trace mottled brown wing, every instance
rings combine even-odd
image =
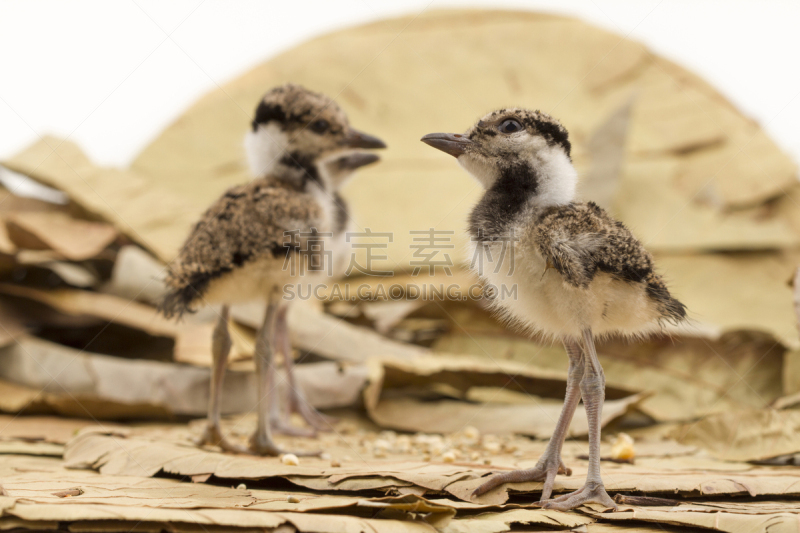
[[[664,282],[655,270],[652,256],[624,225],[592,202],[551,207],[542,214],[537,222],[534,233],[534,240],[541,254],[566,282],[576,287],[587,288],[598,272],[604,272],[620,280],[632,283],[643,283],[649,296],[658,303],[665,319],[677,322],[684,319],[686,315],[685,306],[671,296]]]
[[[293,231],[310,232],[312,227],[322,232],[322,209],[309,195],[272,184],[265,180],[258,180],[247,184],[231,188],[205,212],[199,222],[195,225],[176,259],[170,266],[166,281],[168,292],[161,307],[162,312],[167,316],[179,315],[191,309],[192,305],[205,291],[212,280],[236,269],[251,261],[267,256],[283,257],[297,246],[297,239],[285,234]]]

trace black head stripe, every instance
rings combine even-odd
[[[259,124],[266,124],[269,122],[274,120],[280,122],[284,122],[286,119],[286,114],[284,110],[281,106],[271,103],[266,103],[262,100],[259,104],[256,110],[255,117],[252,122],[253,131],[256,131]]]
[[[534,125],[538,132],[550,142],[560,145],[565,151],[568,157],[570,156],[571,150],[571,144],[568,138],[568,133],[566,129],[559,125],[553,122],[536,119],[533,120]]]

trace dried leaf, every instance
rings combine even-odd
[[[0,377],[32,388],[33,392],[24,388],[16,394],[17,398],[11,407],[23,408],[26,402],[38,399],[40,391],[44,393],[42,400],[48,408],[62,414],[103,418],[164,418],[174,414],[205,416],[209,390],[209,369],[156,361],[131,360],[81,351],[34,338],[24,338],[19,343],[3,348],[0,354]],[[298,365],[296,376],[300,387],[318,388],[308,393],[309,401],[317,407],[339,407],[356,403],[366,379],[364,367],[350,366],[341,368],[331,362]],[[257,398],[255,377],[252,373],[229,372],[225,382],[222,406],[223,413],[254,411]],[[281,387],[287,386],[282,379]]]
[[[734,533],[755,533],[777,531],[794,531],[797,526],[799,508],[792,502],[717,503],[707,504],[694,503],[681,505],[674,508],[621,506],[617,512],[607,512],[603,509],[592,504],[583,508],[590,516],[612,521],[631,521],[694,527]]]
[[[734,461],[746,461],[761,460],[792,453],[800,452],[800,410],[784,410],[764,409],[760,410],[733,411],[706,417],[700,421],[677,428],[673,433],[673,437],[683,443],[704,447],[718,458]]]
[[[451,521],[449,525],[443,529],[443,533],[497,533],[513,531],[525,526],[538,526],[550,529],[556,527],[573,529],[593,522],[592,518],[576,513],[569,513],[558,511],[538,509],[514,509],[509,511],[484,513],[473,517],[462,518]]]
[[[172,259],[199,213],[199,209],[184,198],[152,184],[150,180],[132,171],[105,168],[94,166],[76,145],[68,141],[46,136],[30,147],[2,163],[6,167],[64,192],[78,205],[86,211],[107,221],[118,231],[165,260]]]
[[[104,289],[105,291],[130,300],[135,300],[155,305],[160,303],[165,291],[164,282],[165,266],[155,258],[140,247],[133,245],[128,245],[121,247],[117,254],[109,284]]]
[[[500,434],[515,433],[540,438],[547,438],[553,433],[563,403],[556,401],[542,401],[534,397],[530,397],[529,401],[524,404],[513,405],[488,403],[476,404],[455,401],[441,400],[434,402],[420,401],[408,398],[381,400],[375,408],[369,411],[370,417],[382,427],[406,431],[437,432],[454,432],[468,425],[472,425],[481,431]],[[636,395],[623,399],[606,401],[603,408],[602,426],[604,426],[624,415],[641,401],[644,396]],[[568,435],[572,437],[580,437],[588,434],[588,425],[582,408],[577,412]]]
[[[617,110],[613,111],[605,121],[593,132],[587,143],[587,147],[591,164],[587,173],[581,182],[580,192],[581,196],[593,201],[605,209],[614,211],[615,199],[619,185],[625,154],[625,147],[629,120],[636,95],[634,94],[627,99]]]
[[[711,413],[756,407],[765,407],[781,395],[781,383],[784,365],[784,349],[771,336],[750,332],[731,332],[715,340],[688,337],[658,338],[638,343],[604,342],[598,343],[598,352],[607,380],[607,387],[635,390],[639,387],[654,393],[637,407],[658,421],[686,420]],[[443,336],[434,347],[438,350],[476,355],[494,354],[498,358],[563,372],[567,369],[568,360],[563,348],[545,345],[508,335],[471,334]]]
[[[362,306],[363,313],[369,319],[373,321],[373,326],[377,332],[385,335],[395,326],[408,315],[421,307],[425,303],[419,300],[401,300],[395,301],[364,303]]]
[[[90,259],[98,256],[117,236],[116,230],[108,224],[100,222],[92,222],[73,218],[61,212],[21,212],[6,217],[6,226],[11,240],[20,248],[35,249],[49,249],[60,253],[64,258],[75,261]]]
[[[371,329],[355,326],[316,310],[307,302],[300,301],[290,307],[288,321],[292,346],[296,349],[311,352],[330,359],[346,362],[361,363],[374,356],[389,356],[401,358],[410,358],[426,353],[426,349],[413,345],[396,342],[385,338]],[[231,307],[231,313],[234,319],[253,328],[258,328],[263,320],[265,305],[240,305]]]
[[[0,415],[0,425],[3,429],[0,435],[0,440],[15,439],[32,442],[44,442],[64,444],[72,438],[79,429],[96,424],[92,421],[81,419],[37,416],[13,417],[5,415]]]

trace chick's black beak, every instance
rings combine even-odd
[[[372,153],[362,152],[358,152],[342,157],[334,162],[342,170],[355,170],[361,167],[372,164],[380,160],[379,156]]]
[[[344,144],[350,148],[377,149],[386,148],[386,145],[383,141],[376,137],[360,131],[352,129],[347,132],[345,139]]]
[[[424,136],[419,140],[435,148],[455,157],[462,155],[473,142],[469,138],[462,134],[440,133],[432,133]]]

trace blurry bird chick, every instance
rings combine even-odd
[[[305,402],[293,376],[286,315],[289,303],[283,296],[288,285],[323,283],[334,270],[318,251],[321,247],[332,252],[332,262],[341,265],[344,252],[338,244],[343,243],[348,218],[346,205],[337,192],[354,170],[379,159],[360,150],[386,147],[382,140],[351,128],[344,112],[330,98],[291,83],[271,89],[258,104],[244,145],[254,180],[230,189],[208,209],[194,227],[169,270],[166,280],[168,290],[160,308],[166,317],[178,317],[208,304],[222,304],[212,341],[213,364],[207,427],[199,443],[217,445],[228,451],[246,451],[224,438],[220,428],[220,408],[223,380],[231,342],[228,330],[229,305],[257,300],[267,301],[265,316],[256,338],[255,357],[259,396],[257,428],[250,442],[250,452],[273,456],[285,453],[272,440],[271,423],[282,424],[276,406],[274,352],[282,352],[289,373],[290,407],[301,414],[315,428],[325,423],[324,419]]]
[[[661,330],[664,322],[677,323],[686,319],[685,305],[673,298],[654,268],[653,259],[631,232],[593,202],[584,203],[574,200],[578,176],[572,164],[567,130],[555,119],[544,113],[516,108],[497,110],[485,116],[464,134],[433,133],[420,140],[457,158],[459,164],[483,186],[486,192],[474,208],[469,219],[473,268],[494,291],[491,304],[503,317],[529,330],[563,342],[570,360],[566,398],[553,435],[543,456],[534,468],[495,475],[473,492],[477,496],[507,482],[544,481],[541,499],[545,508],[568,510],[590,501],[616,509],[603,484],[600,471],[600,428],[606,381],[595,350],[594,337],[612,335],[639,337]],[[578,491],[550,500],[556,474],[571,474],[561,459],[561,450],[571,419],[582,397],[589,422],[589,465],[586,484]]]

